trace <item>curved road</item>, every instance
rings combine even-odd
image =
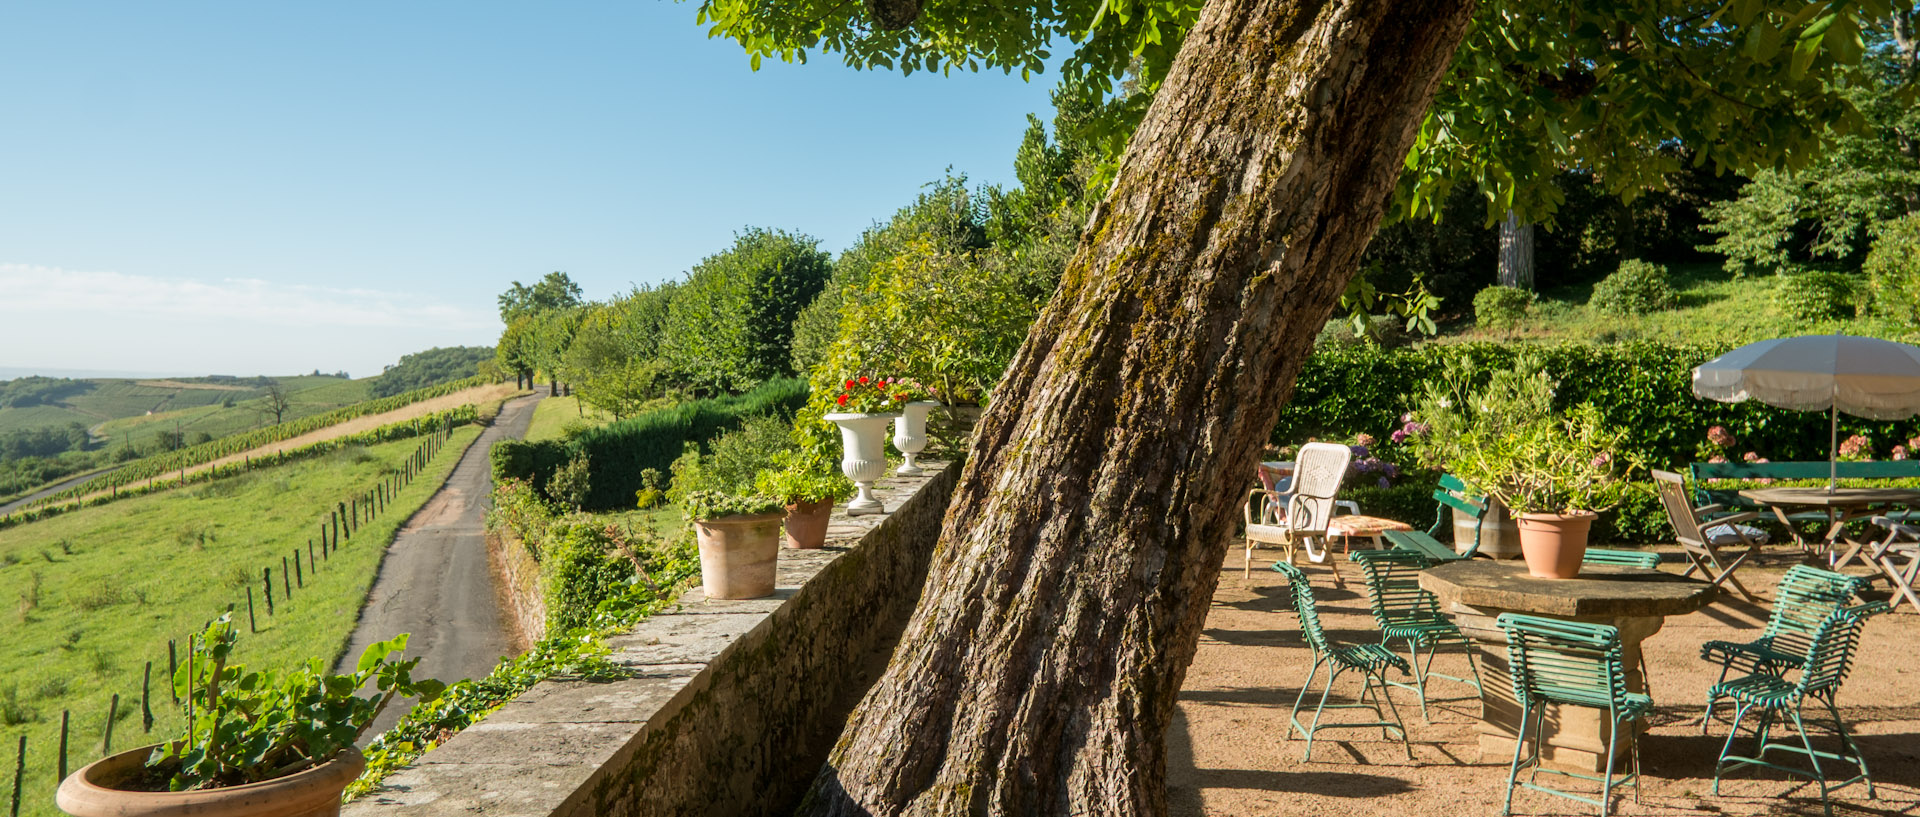
[[[349,672],[366,646],[401,633],[411,633],[406,656],[422,658],[412,675],[450,682],[486,675],[509,650],[508,623],[498,605],[484,537],[484,520],[491,488],[488,450],[496,440],[524,437],[539,397],[538,393],[508,401],[495,421],[464,454],[444,485],[397,533],[372,586],[347,649],[338,660],[334,672]],[[395,701],[363,735],[366,740],[390,727],[411,708],[411,701]]]
[[[0,516],[28,506],[32,503],[80,484],[119,470],[123,466],[117,465],[107,468],[88,472],[64,479],[11,502],[0,504]]]

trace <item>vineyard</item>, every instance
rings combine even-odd
[[[364,401],[327,412],[225,437],[171,452],[134,461],[111,474],[94,479],[49,498],[47,503],[55,503],[103,491],[113,491],[119,486],[154,478],[286,440],[358,418],[393,411],[414,404],[487,384],[487,378],[474,377],[373,400]]]
[[[180,727],[167,681],[169,653],[185,655],[185,637],[215,616],[230,612],[238,625],[255,631],[240,639],[236,659],[248,665],[283,668],[316,656],[328,663],[344,647],[386,546],[405,519],[430,497],[480,431],[472,426],[421,422],[422,436],[385,442],[339,443],[273,467],[259,467],[168,492],[83,509],[10,530],[0,546],[0,597],[14,602],[9,638],[0,650],[0,749],[12,761],[19,737],[27,738],[20,813],[48,816],[63,757],[69,770],[101,756],[109,735],[118,750],[143,744]],[[10,775],[0,785],[12,791]]]

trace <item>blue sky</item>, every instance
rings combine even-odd
[[[499,329],[493,298],[510,283],[564,269],[594,298],[678,276],[749,224],[808,232],[836,253],[951,167],[977,181],[1007,183],[1027,112],[1049,120],[1052,77],[857,73],[822,55],[806,65],[767,64],[754,73],[738,47],[694,25],[695,5],[637,0],[605,3],[167,3],[23,2],[0,5],[0,181],[0,367],[186,374],[272,374],[344,369],[358,377],[430,345],[491,344]]]

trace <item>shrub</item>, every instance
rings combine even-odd
[[[1534,301],[1534,293],[1519,288],[1496,285],[1482,289],[1472,300],[1477,327],[1485,328],[1511,328],[1524,318]]]
[[[590,491],[590,462],[585,452],[575,451],[572,457],[563,465],[556,469],[548,485],[549,496],[554,500],[576,511],[581,509]]]
[[[1671,308],[1675,302],[1675,294],[1669,280],[1669,272],[1665,266],[1653,264],[1637,259],[1632,259],[1622,263],[1617,270],[1595,286],[1588,304],[1598,311],[1622,315],[1638,315]]]
[[[604,532],[590,524],[561,522],[551,529],[543,547],[541,569],[547,613],[548,632],[559,633],[591,624],[597,605],[623,593],[634,576],[633,564],[617,552]]]
[[[749,418],[764,415],[790,416],[806,399],[807,389],[799,379],[771,381],[747,394],[694,401],[651,412],[589,430],[568,441],[501,441],[490,453],[495,480],[517,479],[530,481],[536,490],[543,490],[555,471],[580,451],[590,459],[590,488],[582,507],[591,511],[631,507],[637,492],[647,487],[643,475],[648,468],[666,472],[688,443],[703,444],[725,430],[737,428]]]
[[[1805,271],[1778,276],[1773,294],[1774,307],[1783,315],[1794,320],[1810,322],[1843,318],[1852,310],[1856,285],[1853,276],[1835,272],[1817,271]]]
[[[751,229],[737,235],[734,246],[697,264],[669,303],[661,338],[662,351],[678,380],[699,390],[718,391],[740,390],[772,377],[790,376],[791,348],[794,321],[822,290],[833,270],[830,258],[812,237],[762,229]]]
[[[1882,224],[1863,267],[1867,275],[1866,300],[1874,312],[1907,326],[1920,326],[1920,214],[1912,214]]]

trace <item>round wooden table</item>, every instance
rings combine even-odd
[[[1825,552],[1830,567],[1838,569],[1858,555],[1863,543],[1847,540],[1845,533],[1845,523],[1872,516],[1876,508],[1888,505],[1920,505],[1920,490],[1891,488],[1839,487],[1830,491],[1825,487],[1778,487],[1740,490],[1739,496],[1771,510],[1800,547],[1807,552]],[[1808,541],[1788,517],[1801,507],[1825,513],[1829,527],[1818,541]],[[1845,555],[1836,557],[1832,549],[1839,544],[1850,545]]]
[[[1647,686],[1642,675],[1641,641],[1661,629],[1665,617],[1697,611],[1712,602],[1717,589],[1707,582],[1661,571],[1610,565],[1584,565],[1578,578],[1561,580],[1533,578],[1523,563],[1480,560],[1464,560],[1440,564],[1421,573],[1421,587],[1433,593],[1476,646],[1481,665],[1483,711],[1478,729],[1482,761],[1510,763],[1521,716],[1508,668],[1505,636],[1493,623],[1501,612],[1514,612],[1611,625],[1620,631],[1628,691],[1645,693]],[[1604,713],[1589,707],[1548,707],[1544,761],[1557,768],[1595,774],[1605,765],[1607,739],[1611,726]]]

